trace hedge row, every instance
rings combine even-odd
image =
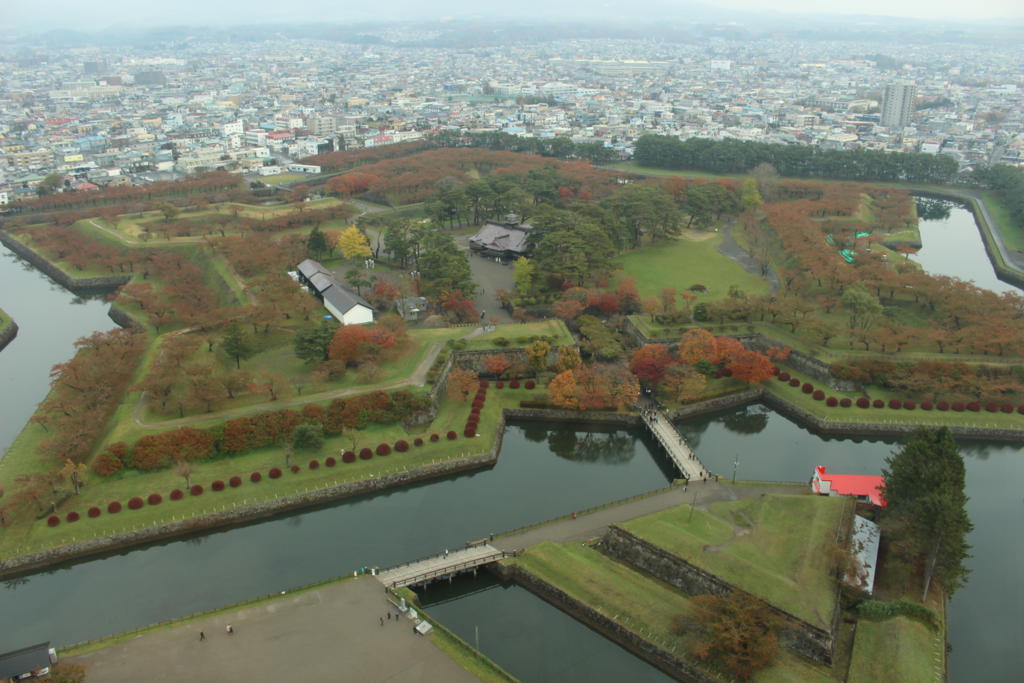
[[[914,400],[892,398],[887,402],[882,399],[871,399],[867,397],[858,397],[855,403],[849,398],[839,398],[832,396],[827,396],[823,390],[817,389],[809,382],[803,382],[786,372],[775,372],[778,381],[785,382],[790,386],[801,388],[802,393],[810,394],[815,401],[824,401],[827,407],[849,407],[853,405],[863,409],[873,407],[879,409],[887,407],[892,410],[914,410],[918,408],[925,411],[935,410],[960,412],[967,411],[978,412],[983,409],[989,412],[1013,413],[1015,409],[1013,404],[1007,403],[987,402],[983,405],[979,402],[966,402],[956,401],[951,403],[943,400],[937,402],[925,401],[918,403]],[[1024,403],[1015,408],[1018,413],[1024,415]]]

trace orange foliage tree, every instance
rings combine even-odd
[[[465,401],[478,385],[478,376],[476,372],[460,368],[454,368],[448,373],[447,382],[447,393],[450,398],[461,401]]]
[[[635,351],[630,362],[630,369],[640,379],[652,385],[656,385],[662,381],[667,370],[674,360],[668,348],[661,344],[648,344]]]
[[[717,363],[720,359],[716,339],[709,331],[702,329],[689,330],[683,334],[678,347],[679,360],[685,364],[692,365],[702,360],[712,363]]]
[[[736,378],[750,383],[758,383],[771,378],[773,374],[773,364],[767,356],[755,351],[743,349],[737,353],[726,366]]]

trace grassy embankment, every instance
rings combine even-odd
[[[838,527],[851,500],[807,495],[768,495],[757,498],[712,503],[707,511],[683,506],[669,509],[621,524],[623,529],[818,627],[830,629],[836,606],[835,580],[828,565],[828,549],[835,541]]]
[[[477,336],[466,341],[464,348],[468,350],[501,350],[507,348],[516,348],[528,346],[532,337],[548,337],[553,339],[552,347],[574,344],[574,339],[562,320],[554,319],[536,322],[516,324],[497,325],[494,330]]]
[[[942,670],[933,661],[933,653],[936,634],[923,624],[905,617],[897,617],[886,621],[876,622],[861,619],[857,626],[848,680],[852,683],[869,683],[886,680],[897,681],[904,683],[924,683],[943,679]]]
[[[530,548],[521,556],[513,560],[507,560],[561,590],[648,641],[680,658],[697,662],[689,653],[697,639],[693,631],[680,636],[672,632],[673,619],[678,615],[691,616],[694,611],[688,596],[665,584],[608,557],[591,548],[574,543],[544,543]],[[828,668],[809,663],[780,648],[775,664],[754,676],[755,681],[832,681]],[[724,674],[718,673],[716,677],[726,681]]]
[[[376,424],[327,439],[320,451],[297,454],[290,461],[302,467],[299,473],[286,472],[276,481],[266,475],[271,467],[286,469],[284,449],[276,445],[236,455],[224,455],[195,463],[191,481],[206,488],[201,496],[186,495],[181,501],[169,501],[170,491],[185,488],[185,480],[171,469],[144,472],[126,469],[106,479],[89,471],[81,495],[71,497],[57,509],[61,518],[74,509],[83,519],[49,528],[45,519],[10,526],[0,538],[0,555],[15,555],[184,519],[384,475],[413,469],[427,464],[484,453],[493,447],[503,407],[517,407],[519,401],[537,397],[542,390],[491,389],[481,415],[477,438],[467,438],[462,434],[470,409],[469,403],[444,399],[436,419],[427,427],[409,432],[399,424]],[[7,458],[0,462],[0,484],[9,484],[17,474],[34,465],[34,446],[47,435],[38,425],[30,424],[20,434]],[[401,438],[411,443],[409,451],[345,464],[339,460],[343,450],[375,449],[380,442],[392,445]],[[151,493],[160,493],[163,503],[109,515],[106,511],[107,502],[116,500],[125,505],[132,496],[146,497]],[[216,492],[209,487],[214,480],[226,481],[236,475],[242,478],[241,486]],[[88,518],[85,513],[93,505],[104,511],[98,518]],[[248,477],[253,472],[262,472],[262,481],[253,484]],[[331,454],[340,461],[334,468],[323,463]],[[422,448],[411,445],[417,435],[426,441]],[[319,469],[309,469],[308,462],[314,458],[320,461]],[[454,430],[458,439],[448,440],[444,434]],[[436,443],[428,439],[435,432],[441,437]]]

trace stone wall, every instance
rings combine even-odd
[[[663,649],[581,601],[570,596],[560,589],[515,565],[507,565],[503,563],[493,563],[487,567],[504,580],[516,583],[593,629],[597,631],[677,680],[698,683],[711,683],[717,679],[704,673],[699,667]]]
[[[587,412],[557,409],[531,408],[506,408],[503,415],[507,418],[526,421],[585,422],[599,424],[608,424],[624,426],[635,426],[643,424],[637,414],[601,412]]]
[[[667,416],[672,421],[682,420],[741,406],[760,400],[764,390],[757,387],[685,405],[674,410],[668,411]]]
[[[0,350],[3,350],[10,342],[14,340],[18,332],[18,325],[12,319],[8,324],[0,330]]]
[[[139,329],[144,329],[144,326],[133,317],[115,304],[111,304],[107,314],[115,323],[124,328]]]
[[[104,277],[78,278],[73,277],[29,247],[4,231],[0,231],[0,242],[61,285],[76,292],[100,291],[114,289],[130,281],[132,275],[121,275]]]
[[[452,475],[460,472],[490,467],[496,463],[505,426],[503,421],[499,423],[494,446],[487,452],[479,455],[449,460],[379,477],[356,481],[213,513],[184,520],[113,535],[109,537],[74,543],[35,553],[0,559],[0,579],[34,570],[54,564],[83,558],[92,555],[117,551],[135,546],[213,530],[223,527],[241,525],[286,512],[323,504],[354,496],[373,493],[396,487]],[[120,514],[131,516],[132,511],[126,510]]]
[[[747,592],[696,566],[612,524],[603,540],[609,553],[624,562],[690,595],[712,594],[722,596],[737,592],[752,599],[757,599]],[[780,640],[784,646],[809,659],[831,666],[834,654],[834,633],[811,624],[773,605],[768,606],[782,619],[784,626],[780,634]],[[839,611],[838,594],[833,609],[833,615]]]

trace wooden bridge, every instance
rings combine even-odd
[[[699,481],[707,475],[707,471],[685,440],[663,413],[652,406],[644,406],[641,410],[642,419],[651,433],[658,441],[669,456],[682,476],[691,481]]]
[[[480,566],[503,559],[510,555],[487,544],[484,544],[443,553],[433,556],[380,571],[376,576],[386,587],[393,588],[422,584],[440,578],[448,578],[466,571],[475,571]]]

